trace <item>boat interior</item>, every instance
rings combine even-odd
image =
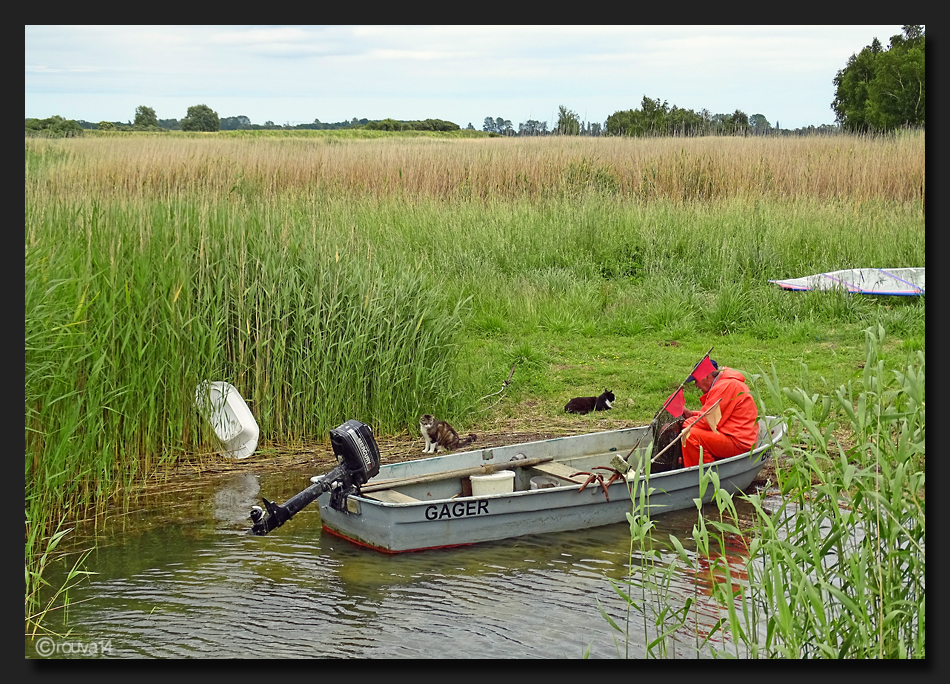
[[[606,482],[612,474],[610,470],[593,470],[597,467],[611,467],[611,461],[624,458],[633,466],[641,462],[647,452],[648,445],[637,445],[630,456],[631,448],[613,449],[598,453],[573,456],[561,456],[554,460],[522,466],[518,465],[519,460],[529,460],[530,456],[538,456],[525,446],[524,453],[515,453],[504,465],[504,469],[514,473],[513,477],[499,477],[497,484],[484,482],[485,478],[476,474],[438,473],[394,480],[392,486],[384,487],[383,482],[375,483],[371,481],[365,485],[362,497],[390,504],[408,504],[500,493],[523,492],[581,485],[588,481],[590,473],[599,473]],[[757,448],[771,441],[770,432],[764,421],[760,421]],[[473,475],[476,480],[473,491]]]
[[[609,466],[612,459],[626,456],[627,452],[620,453],[616,450],[606,452],[559,459],[527,466],[518,466],[519,455],[504,465],[504,470],[512,472],[515,476],[506,478],[502,476],[498,478],[499,491],[479,491],[480,483],[477,474],[473,489],[472,475],[452,476],[422,482],[408,483],[388,488],[364,492],[363,497],[387,503],[416,503],[422,501],[442,500],[480,495],[484,493],[495,493],[520,492],[581,485],[588,481],[588,472],[599,472],[605,480],[611,475],[610,471],[592,469],[597,466]],[[638,453],[643,453],[642,449],[638,448]]]

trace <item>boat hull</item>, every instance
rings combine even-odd
[[[484,464],[503,464],[516,472],[514,491],[477,497],[461,495],[462,486],[458,478],[416,484],[397,488],[405,502],[378,501],[371,494],[349,495],[344,512],[330,507],[328,493],[317,498],[325,531],[381,552],[395,553],[465,545],[531,534],[572,531],[625,521],[632,508],[630,484],[621,477],[606,490],[596,481],[588,485],[562,480],[562,486],[542,489],[530,489],[530,478],[539,474],[534,468],[520,468],[512,457],[536,458],[549,455],[572,471],[591,471],[594,465],[607,466],[612,456],[626,457],[638,441],[649,442],[649,427],[638,427],[461,453],[380,467],[380,474],[366,485],[385,479],[418,476]],[[772,448],[784,432],[784,424],[772,418],[772,429],[760,420],[761,445],[751,452],[710,464],[651,475],[648,514],[653,515],[692,507],[699,494],[699,467],[716,469],[722,488],[733,493],[747,489],[771,455]],[[705,501],[712,500],[712,487],[706,491]]]

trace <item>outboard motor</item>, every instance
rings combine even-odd
[[[330,431],[331,444],[339,464],[317,482],[289,499],[282,506],[262,498],[269,516],[264,517],[264,511],[255,505],[249,514],[254,525],[249,533],[261,536],[280,526],[324,492],[331,492],[330,505],[337,510],[344,510],[346,497],[351,494],[360,492],[360,486],[379,473],[380,454],[370,427],[357,420],[350,420]]]

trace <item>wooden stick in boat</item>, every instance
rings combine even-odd
[[[626,462],[628,461],[630,457],[639,446],[641,441],[643,437],[643,435],[642,434],[640,438],[639,438],[634,446],[623,460]]]
[[[502,470],[518,467],[529,467],[554,460],[554,457],[540,457],[513,461],[491,463],[470,467],[406,477],[370,482],[360,488],[360,492],[367,493],[412,484],[419,484],[448,479],[459,478],[474,475],[482,475],[489,474]]]

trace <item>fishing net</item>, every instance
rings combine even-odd
[[[661,409],[651,423],[652,442],[653,444],[652,455],[659,454],[675,440],[676,444],[672,446],[655,461],[651,464],[651,472],[655,473],[668,471],[680,467],[679,463],[682,456],[682,442],[678,439],[685,419],[672,417],[665,409]]]

